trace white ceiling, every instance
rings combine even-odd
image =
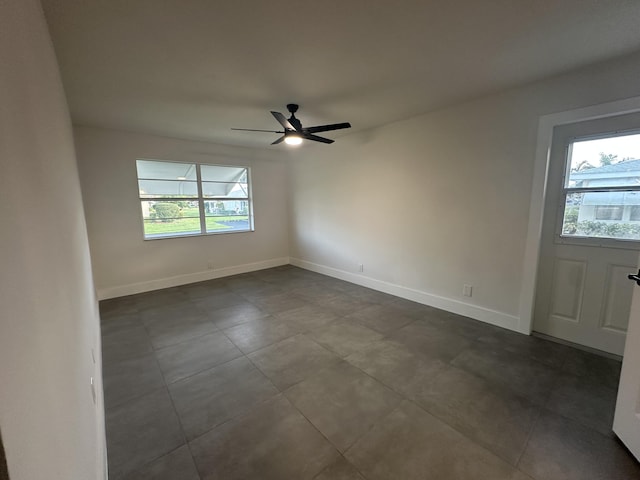
[[[460,101],[549,76],[640,49],[640,0],[386,0],[286,0],[42,0],[56,49],[73,119],[76,124],[125,129],[246,146],[265,146],[277,138],[277,134],[232,132],[230,127],[278,129],[268,110],[286,112],[286,103],[299,103],[303,126],[350,121],[354,131],[386,124]],[[332,139],[344,135],[344,131],[325,134]]]

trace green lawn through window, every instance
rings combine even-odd
[[[196,234],[200,233],[200,220],[196,217],[184,217],[165,222],[149,219],[145,219],[144,226],[146,236],[160,236],[166,234],[177,234],[181,233],[188,234]],[[206,216],[206,225],[207,231],[222,230],[233,230],[232,226],[218,222],[248,221],[248,215],[240,215],[236,216]]]

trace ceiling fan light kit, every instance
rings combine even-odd
[[[271,113],[284,129],[283,131],[277,131],[253,129],[232,128],[232,130],[266,132],[284,134],[271,144],[274,145],[284,142],[290,145],[300,145],[304,139],[329,144],[334,143],[334,140],[315,135],[317,133],[341,129],[350,128],[351,124],[347,122],[335,124],[330,124],[305,128],[301,124],[300,120],[294,116],[299,107],[297,104],[288,104],[287,109],[291,115],[288,120],[281,112],[270,111]]]
[[[290,135],[285,135],[285,140],[284,140],[286,144],[294,146],[302,144],[303,140],[299,135],[295,134],[288,134]]]

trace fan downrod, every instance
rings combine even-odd
[[[287,109],[291,114],[295,114],[298,110],[299,106],[298,104],[287,104]]]

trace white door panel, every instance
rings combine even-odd
[[[607,270],[607,274],[605,278],[605,291],[604,302],[600,318],[599,327],[606,330],[623,334],[627,334],[629,319],[629,310],[628,305],[631,305],[633,289],[629,287],[629,281],[627,277],[629,273],[635,271],[635,265],[621,265],[609,264]]]
[[[619,387],[614,420],[613,430],[636,458],[640,461],[640,286],[634,286],[632,304],[628,320],[629,324]]]
[[[578,259],[558,258],[554,258],[554,269],[551,293],[551,303],[549,317],[554,320],[559,322],[564,321],[568,322],[579,323],[584,290],[587,267],[587,261]]]
[[[551,284],[545,290],[540,291],[541,305],[537,312],[535,329],[545,334],[607,352],[622,355],[623,351],[632,293],[632,282],[627,281],[627,275],[636,270],[636,264],[629,264],[629,257],[636,258],[638,252],[606,249],[595,251],[579,257],[580,251],[590,247],[569,247],[555,248],[563,256],[550,259],[553,264]],[[572,253],[576,254],[576,258],[567,258]]]

